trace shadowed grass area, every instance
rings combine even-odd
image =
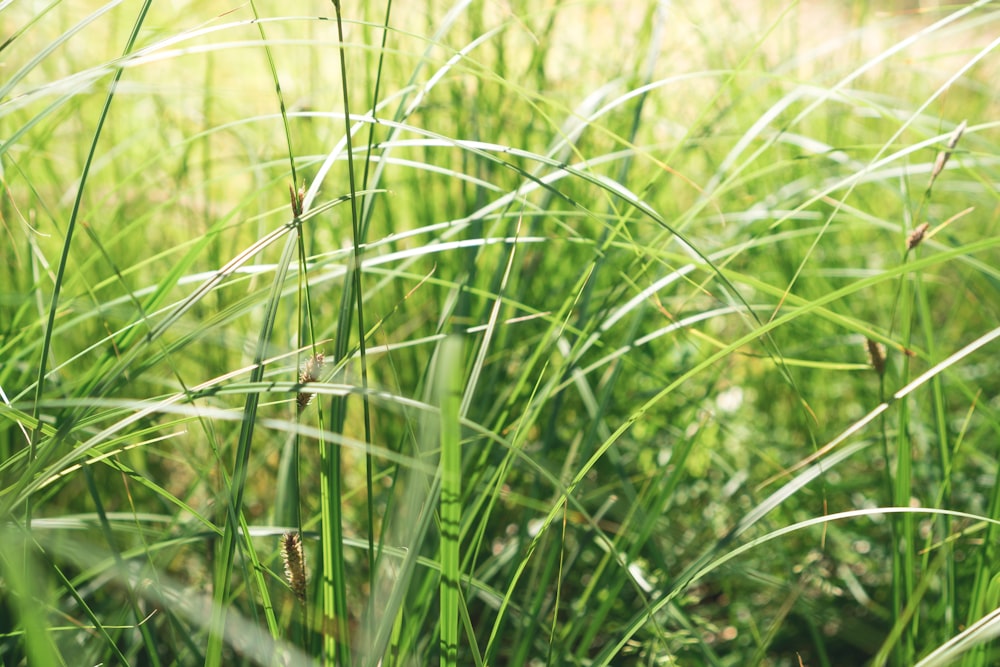
[[[0,658],[5,664],[288,665],[991,665],[997,661],[997,475],[998,161],[996,4],[710,2],[607,2],[580,3],[283,3],[67,3],[2,5],[0,102],[3,256],[0,269]]]

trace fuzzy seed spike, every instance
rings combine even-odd
[[[280,549],[285,571],[285,575],[291,589],[300,602],[305,603],[306,599],[306,589],[307,573],[305,565],[304,551],[299,533],[295,532],[287,532],[282,535]]]
[[[319,376],[324,364],[324,357],[323,353],[318,353],[307,360],[300,371],[299,378],[299,384],[305,385],[319,380]],[[305,409],[309,404],[313,398],[313,394],[309,392],[301,391],[296,395],[296,401],[300,410]]]

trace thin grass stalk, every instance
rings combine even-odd
[[[371,115],[375,117],[379,104],[382,78],[388,39],[392,0],[386,0],[385,14],[381,26],[381,41],[378,51],[378,59],[375,68],[375,78],[372,87]],[[366,151],[361,180],[361,190],[367,190],[369,175],[375,143],[375,123],[370,123],[366,145]],[[374,206],[377,200],[373,197],[362,196],[362,213],[361,217],[362,237],[366,237]]]
[[[884,490],[886,503],[892,504],[894,496],[894,478],[892,472],[892,454],[890,448],[890,416],[886,411],[878,416],[877,429],[877,434],[884,466]],[[870,363],[878,376],[880,404],[887,404],[885,367],[886,361],[884,350],[876,344],[868,346],[871,353]],[[895,568],[898,555],[898,542],[896,538],[896,523],[890,519],[889,526],[890,539],[893,546],[891,558],[892,567]],[[895,572],[892,580],[896,581]]]
[[[296,430],[286,444],[282,451],[276,483],[275,510],[274,515],[275,521],[279,526],[294,527],[301,536],[303,530],[300,509],[300,497],[299,464],[302,438],[300,431]],[[298,276],[298,316],[299,347],[303,350],[311,341],[315,347],[315,327],[309,290],[308,273],[308,265],[305,249],[304,234],[299,234],[297,247],[299,271]],[[315,365],[323,357],[314,347],[310,358],[305,364],[299,378],[301,384],[303,380],[317,381],[319,377],[312,377],[307,374],[307,368],[309,364]],[[292,204],[293,214],[297,219],[302,213],[301,190],[297,191],[292,187]],[[301,419],[303,412],[302,402],[298,397],[304,395],[304,391],[300,391],[296,398],[296,406],[294,413],[297,420]],[[308,394],[310,401],[312,396]],[[318,417],[322,420],[322,414]]]
[[[250,0],[250,5],[261,40],[265,56],[275,88],[275,92],[279,105],[279,112],[282,120],[289,161],[291,178],[293,185],[298,182],[290,127],[284,97],[271,48],[264,30],[264,25],[260,18],[255,0]]]
[[[372,507],[373,489],[372,479],[373,469],[373,461],[369,458],[366,462],[366,481],[368,493],[369,521],[369,571],[371,575],[369,586],[372,596],[365,610],[365,619],[369,639],[374,640],[378,635],[377,622],[374,617],[376,612],[372,604],[376,588],[375,573],[378,571],[383,541],[379,540],[378,550],[374,548],[374,528]],[[370,109],[372,117],[376,116],[379,104],[392,4],[392,0],[387,0],[381,29],[381,43],[378,49],[378,59],[374,71],[374,79]],[[361,179],[361,190],[366,192],[375,144],[375,123],[370,123]],[[368,227],[377,199],[372,196],[362,194],[360,232],[355,234],[355,238],[365,239],[368,235]],[[347,108],[347,99],[345,94],[345,111]],[[379,655],[380,651],[376,651],[370,655]],[[383,522],[384,531],[388,522]],[[350,139],[350,130],[348,130],[348,142]],[[359,320],[361,315],[359,299]]]
[[[116,544],[113,531],[104,508],[104,504],[101,498],[101,493],[94,479],[94,475],[91,465],[85,463],[83,470],[88,492],[94,504],[102,534],[110,552],[115,561],[117,570],[121,572],[127,572],[127,567],[121,553]],[[157,667],[161,664],[156,642],[151,634],[149,624],[144,622],[144,615],[140,610],[138,597],[131,581],[126,579],[123,584],[132,616],[141,635],[150,664]],[[151,561],[150,555],[147,550],[144,555]],[[150,570],[156,572],[150,561]],[[117,653],[117,646],[113,649]]]
[[[470,616],[467,597],[461,593],[462,588],[459,588],[460,594],[458,598],[461,627],[469,641],[469,648],[471,655],[471,665],[474,667],[486,667],[478,646],[476,636],[477,635],[476,628]]]
[[[894,632],[900,625],[906,623],[908,618],[905,614],[905,608],[913,589],[913,573],[912,541],[914,534],[912,518],[907,522],[905,516],[893,517],[892,530],[893,559],[892,564],[892,612],[894,635],[899,636],[899,643],[892,648],[892,664],[901,667],[907,664],[907,656],[912,653],[912,638],[908,632]],[[893,478],[893,488],[892,507],[908,507],[910,496],[911,452],[909,439],[904,430],[896,436],[896,469]],[[904,402],[898,408],[897,428],[902,428],[909,423],[909,415]]]
[[[435,34],[428,40],[428,44],[418,64],[403,87],[406,92],[400,98],[398,106],[392,116],[394,123],[389,124],[389,134],[382,143],[381,158],[375,168],[373,178],[376,183],[381,181],[383,171],[389,163],[387,159],[392,149],[384,147],[390,145],[403,128],[401,123],[419,107],[419,102],[428,91],[424,89],[418,93],[418,100],[412,104],[408,103],[412,94],[408,91],[416,88],[419,75],[427,63],[433,61],[431,54],[436,45],[442,43],[443,39],[459,16],[473,0],[459,0],[458,4],[442,19]],[[364,236],[366,236],[374,210],[375,199],[366,198],[360,227]],[[386,43],[389,12],[388,5],[383,33],[383,49],[379,52],[384,54],[384,47]],[[366,161],[363,184],[367,184],[369,162],[371,153]],[[377,107],[377,97],[373,100],[372,114],[375,114]],[[440,80],[440,76],[434,76],[428,79],[432,82]],[[369,137],[369,146],[371,144],[374,127],[372,127]],[[379,66],[381,71],[382,60],[380,56]],[[450,60],[447,69],[453,64]],[[389,230],[390,234],[395,230]]]
[[[321,444],[322,562],[321,594],[323,619],[323,660],[330,662],[336,660],[341,667],[348,667],[352,664],[346,595],[347,580],[343,549],[341,454],[338,447]],[[339,44],[338,52],[344,104],[345,138],[347,150],[352,229],[352,252],[348,278],[345,282],[338,319],[335,362],[339,363],[347,358],[353,310],[357,309],[363,387],[367,387],[367,365],[363,316],[363,296],[361,289],[360,245],[363,241],[360,237],[357,204],[358,190],[355,182],[348,84],[342,14],[339,0],[331,0],[335,10]],[[333,399],[331,406],[331,431],[342,434],[346,417],[347,397]],[[371,443],[369,404],[366,390],[363,394],[365,441]],[[369,518],[372,514],[371,453],[366,456],[368,484]],[[369,529],[369,553],[370,577],[374,577],[373,562],[373,536]],[[370,578],[370,590],[374,590],[374,583]]]
[[[222,541],[218,552],[213,580],[213,609],[206,654],[206,666],[211,667],[220,667],[222,659],[222,646],[224,639],[226,614],[232,582],[231,578],[240,526],[245,526],[245,518],[242,513],[243,496],[247,479],[249,460],[261,391],[252,388],[247,394],[244,406],[240,432],[237,443],[236,459],[230,485],[230,498],[226,510],[226,521]],[[265,314],[254,353],[254,361],[249,380],[251,384],[263,382],[266,355],[287,271],[295,254],[298,232],[294,227],[295,233],[288,238],[277,268],[266,305]],[[266,587],[261,587],[260,592],[265,597],[267,621],[272,634],[278,634],[277,623],[267,598]],[[246,550],[257,566],[255,550],[248,531],[244,531]]]
[[[250,5],[261,40],[265,56],[275,88],[288,156],[291,183],[290,187],[293,221],[301,233],[296,234],[299,268],[300,294],[305,293],[305,311],[308,315],[310,330],[309,340],[315,341],[311,325],[312,321],[308,290],[307,268],[301,222],[303,212],[303,191],[295,189],[298,181],[292,137],[285,100],[272,51],[256,3],[251,0]],[[286,452],[287,460],[283,455],[281,468],[283,475],[278,479],[275,503],[275,515],[280,525],[295,527],[300,534],[302,529],[299,511],[299,490],[298,469],[300,438],[298,430],[293,437],[290,452]],[[299,327],[300,335],[300,347],[304,347],[304,342],[301,338],[304,327]],[[312,359],[317,357],[314,349]]]
[[[952,533],[952,516],[942,515],[937,522],[940,531],[938,535],[930,534],[925,541],[921,563],[921,571],[927,571],[933,550],[933,541],[940,538],[944,541],[938,548],[948,556],[943,560],[938,603],[941,612],[934,620],[936,633],[940,636],[951,637],[956,633],[959,620],[959,611],[957,595],[957,575],[954,544],[948,538]],[[930,398],[933,408],[932,412],[939,469],[939,484],[933,506],[943,508],[952,507],[952,439],[950,432],[945,388],[941,378],[936,376],[930,382]],[[939,346],[929,293],[923,286],[923,281],[919,281],[917,304],[927,356],[931,360],[939,357]]]
[[[218,664],[221,658],[227,599],[231,583],[231,575],[235,550],[235,532],[237,523],[242,527],[246,542],[246,552],[251,561],[252,573],[264,607],[264,615],[272,637],[279,639],[278,625],[262,573],[262,568],[249,535],[248,526],[242,511],[242,501],[259,397],[259,393],[254,391],[247,394],[234,472],[231,481],[232,504],[228,507],[226,526],[214,580],[212,623],[206,655],[207,664]],[[259,336],[254,368],[251,372],[250,382],[260,382],[263,378],[263,359],[272,331],[274,320],[280,300],[280,291],[293,254],[292,250],[300,241],[300,227],[296,225],[294,234],[287,240],[269,298],[264,324]],[[296,181],[296,171],[286,109],[272,53],[255,2],[251,0],[250,6],[253,13],[275,88],[284,129],[293,184]]]
[[[95,157],[99,141],[120,81],[125,69],[119,66],[115,68],[115,72],[101,111],[90,147],[87,154],[69,219],[61,255],[58,263],[48,315],[42,339],[42,348],[39,357],[32,414],[33,420],[39,423],[39,426],[32,430],[29,442],[29,464],[35,462],[38,443],[42,434],[39,420],[41,407],[41,400],[44,393],[47,364],[50,354],[52,338],[55,330],[55,321],[75,231],[87,182]],[[126,44],[123,55],[127,55],[132,52],[152,1],[146,0],[141,7]],[[32,506],[30,497],[25,500],[25,528],[30,531],[32,515]],[[6,144],[0,152],[5,152]]]
[[[906,614],[906,605],[911,601],[915,587],[916,547],[916,536],[913,516],[907,513],[893,517],[893,626],[906,624],[900,635],[900,640],[892,654],[893,664],[903,667],[915,663],[917,618],[909,618]],[[892,474],[892,504],[897,507],[909,507],[913,493],[912,465],[914,453],[912,448],[910,408],[909,400],[899,401],[897,412],[895,458],[896,467],[893,475],[891,466],[887,466],[887,474]],[[900,285],[899,300],[900,340],[904,347],[910,348],[912,344],[913,300],[921,290],[920,272],[916,272],[913,277],[915,284],[904,278]],[[900,385],[907,385],[910,380],[910,358],[904,355],[901,361]]]
[[[281,453],[275,487],[275,500],[273,517],[276,525],[283,527],[301,529],[300,502],[299,461],[301,438],[297,430],[286,441]]]

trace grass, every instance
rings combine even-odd
[[[260,665],[993,665],[998,659],[1000,496],[997,480],[998,161],[996,4],[840,3],[617,3],[324,4],[68,3],[0,5],[5,36],[0,94],[3,249],[0,280],[0,653],[3,664]]]

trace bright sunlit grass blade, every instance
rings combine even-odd
[[[243,512],[243,500],[249,473],[248,469],[260,397],[260,392],[252,390],[247,393],[242,415],[240,434],[236,444],[235,463],[229,482],[229,496],[225,511],[226,522],[216,561],[214,576],[213,617],[206,654],[206,664],[218,666],[222,661],[222,647],[225,636],[226,611],[230,602],[231,579],[237,555],[244,556],[250,560],[269,630],[277,638],[277,624],[268,597],[267,588],[260,576],[259,560],[252,542],[247,538],[237,554],[239,528],[247,537],[247,526]],[[254,365],[249,378],[251,383],[262,383],[265,369],[265,352],[273,335],[273,327],[280,302],[278,298],[297,247],[296,234],[288,237],[280,260],[264,315],[254,355]]]

